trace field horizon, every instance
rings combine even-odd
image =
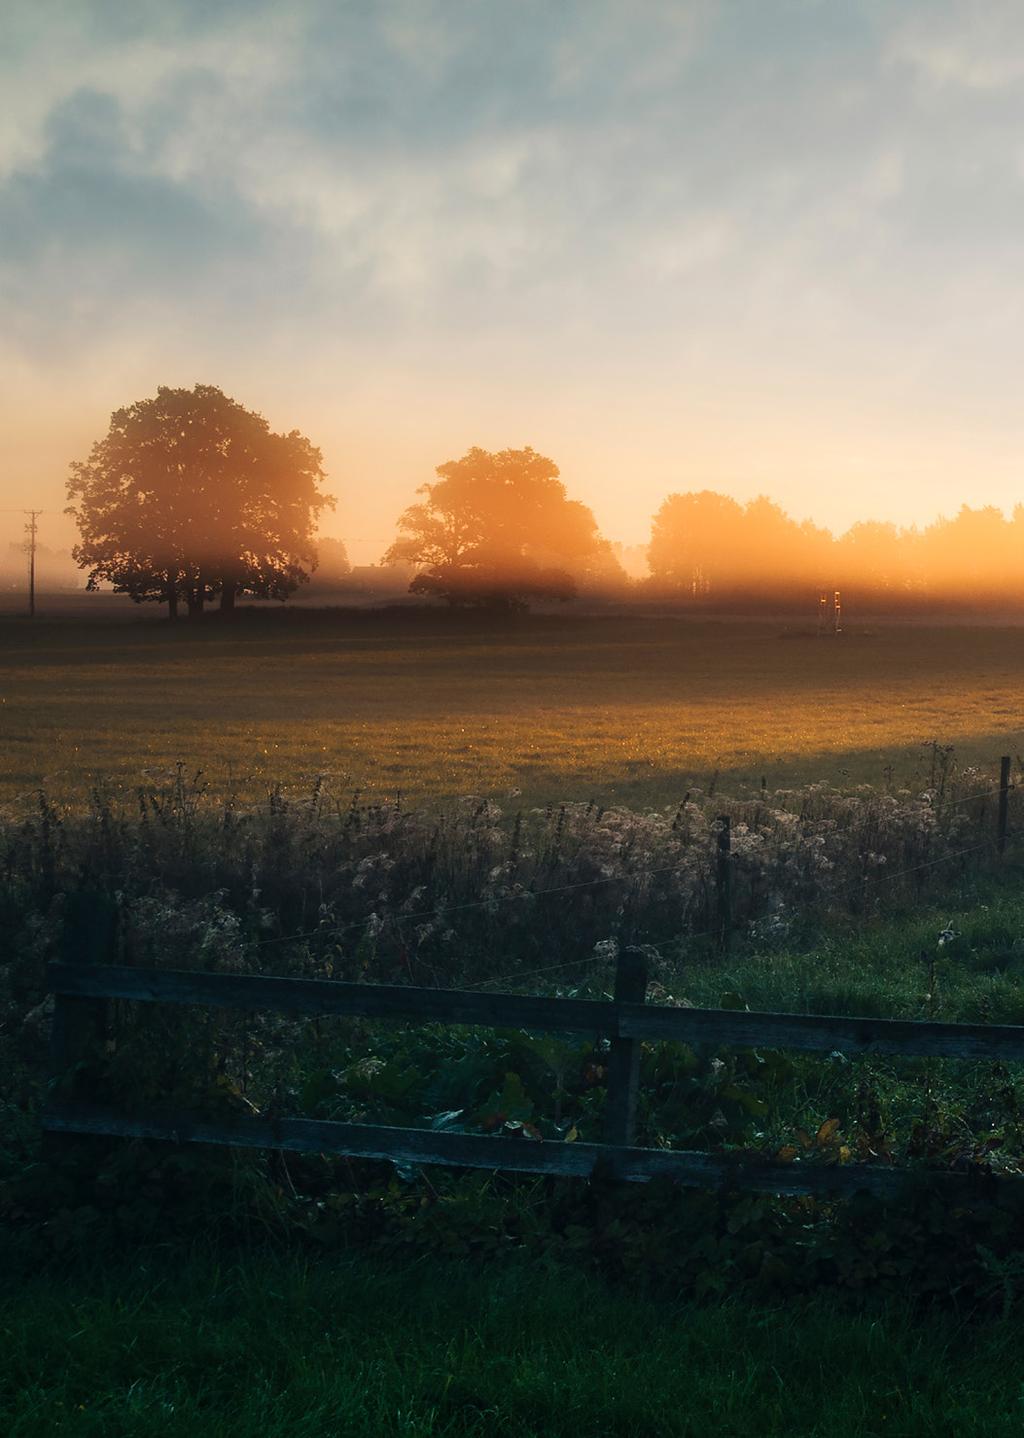
[[[8,804],[44,788],[57,801],[76,802],[96,786],[131,789],[185,766],[218,792],[256,797],[278,784],[300,790],[321,776],[373,796],[439,803],[470,794],[535,804],[579,800],[644,807],[677,801],[690,787],[784,786],[826,781],[838,787],[927,784],[938,746],[961,764],[996,769],[1000,755],[1024,749],[1018,677],[1024,653],[1024,631],[1012,626],[878,621],[851,624],[843,635],[818,638],[811,627],[779,617],[545,614],[492,615],[412,608],[244,610],[229,624],[215,617],[172,626],[157,617],[0,619],[0,727],[7,756],[0,796]]]

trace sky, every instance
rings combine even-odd
[[[67,466],[104,433],[112,410],[167,385],[216,384],[281,430],[299,428],[321,447],[338,506],[323,528],[345,539],[357,563],[379,559],[416,487],[465,449],[532,446],[556,460],[571,494],[589,503],[608,538],[645,543],[652,513],[669,492],[714,487],[742,500],[766,492],[791,512],[840,530],[861,517],[923,523],[966,502],[1010,507],[1024,496],[1024,15],[1019,2],[947,3],[942,0],[258,0],[3,0],[0,28],[0,508],[43,507],[42,539],[67,544],[73,533],[62,513]],[[0,540],[17,537],[20,515],[0,513]]]

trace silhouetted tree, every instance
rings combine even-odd
[[[997,507],[987,506],[976,509],[964,504],[953,519],[940,518],[924,529],[919,538],[920,560],[929,589],[959,598],[1019,590],[1021,574],[1021,552],[1018,546],[1018,532]]]
[[[452,604],[524,605],[531,598],[567,600],[577,592],[573,570],[581,576],[608,567],[619,568],[608,543],[599,536],[592,512],[583,504],[568,499],[555,464],[529,447],[492,453],[474,447],[464,457],[437,467],[438,481],[419,488],[425,500],[408,508],[399,519],[400,537],[388,550],[383,563],[411,562],[420,567],[410,585],[411,592],[439,595]]]
[[[895,524],[876,521],[860,521],[851,526],[837,542],[837,576],[841,582],[857,584],[879,596],[909,591],[913,582],[913,554],[915,535],[900,531]]]
[[[742,525],[743,509],[734,499],[711,491],[669,495],[653,518],[651,542],[648,549],[648,563],[652,578],[674,586],[696,598],[707,595],[721,580]]]
[[[317,542],[317,585],[323,587],[349,579],[352,569],[344,542],[340,539],[332,537],[320,537]]]
[[[854,524],[839,538],[808,521],[797,522],[763,495],[742,505],[725,495],[704,491],[669,495],[654,517],[648,555],[652,586],[697,599],[713,595],[718,599],[771,598],[809,603],[812,593],[837,588],[879,601],[901,597],[917,601],[989,603],[1024,600],[1024,506],[1017,506],[1009,520],[999,508],[962,506],[954,518],[941,517],[922,530],[868,520]]]
[[[95,444],[87,460],[73,463],[67,487],[70,513],[79,525],[80,541],[73,551],[76,563],[89,570],[88,589],[107,582],[136,601],[167,601],[173,618],[183,598],[191,615],[201,612],[205,603],[219,595],[222,610],[232,610],[237,595],[284,599],[305,581],[316,562],[315,529],[318,513],[335,502],[319,488],[324,478],[320,451],[298,432],[274,434],[263,417],[242,407],[216,387],[198,384],[191,390],[160,387],[155,396],[114,412],[107,435]]]

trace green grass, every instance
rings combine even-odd
[[[1003,874],[951,881],[944,897],[934,895],[887,916],[866,922],[846,918],[803,934],[795,944],[782,939],[771,945],[741,940],[732,956],[687,957],[685,939],[675,974],[666,978],[674,997],[702,1006],[716,1006],[724,991],[736,992],[751,1009],[970,1022],[1024,1024],[1024,901],[1020,861]]]
[[[277,779],[300,788],[321,771],[373,792],[437,799],[461,794],[522,792],[524,803],[583,798],[640,804],[666,804],[719,769],[727,782],[881,781],[888,765],[907,778],[921,770],[921,746],[934,739],[955,745],[960,760],[994,768],[999,755],[1022,747],[1019,689],[1024,628],[880,626],[874,634],[852,630],[841,639],[783,638],[784,624],[643,618],[532,616],[499,624],[477,615],[296,612],[241,614],[237,624],[104,623],[0,620],[0,736],[5,756],[0,798],[12,799],[42,785],[56,798],[79,795],[95,781],[134,788],[146,771],[161,776],[179,760],[203,766],[214,786],[260,792]]]
[[[225,1260],[201,1250],[185,1257],[146,1253],[103,1267],[83,1261],[67,1272],[42,1271],[5,1286],[0,1301],[0,1428],[7,1438],[49,1438],[52,1434],[178,1438],[338,1438],[342,1435],[497,1435],[501,1438],[660,1435],[858,1438],[862,1435],[1017,1435],[1024,1420],[1024,1363],[1016,1319],[966,1321],[951,1313],[916,1314],[893,1306],[857,1313],[826,1302],[755,1308],[734,1302],[699,1307],[660,1302],[567,1269],[532,1268],[509,1260],[488,1271],[431,1258],[400,1269],[343,1257],[312,1264],[284,1253]]]

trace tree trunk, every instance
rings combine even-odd
[[[203,614],[205,594],[202,585],[189,586],[187,597],[188,615],[191,620]]]
[[[169,608],[169,620],[174,621],[178,619],[178,596],[176,584],[173,579],[169,579],[167,589],[167,600]]]
[[[235,582],[230,580],[224,580],[220,598],[220,610],[224,613],[233,613],[235,609],[236,595],[237,586]]]

